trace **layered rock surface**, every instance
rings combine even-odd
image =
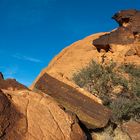
[[[24,89],[25,90],[29,90],[27,87],[21,84],[14,79],[7,79],[5,80],[3,75],[4,74],[0,73],[0,89],[14,90],[19,90]]]
[[[120,45],[119,47],[121,48],[121,45],[125,45],[125,47],[128,47],[129,45],[133,45],[133,50],[135,50],[135,54],[131,54],[134,55],[139,55],[140,57],[140,24],[139,26],[140,20],[140,11],[134,10],[122,10],[114,15],[113,18],[114,19],[118,22],[119,26],[120,27],[111,32],[104,35],[93,41],[93,43],[97,48],[97,49],[100,53],[101,49],[102,49],[106,51],[106,52],[110,50],[110,52],[112,48],[111,44]]]
[[[140,122],[130,121],[125,123],[122,125],[122,130],[126,133],[127,133],[131,140],[139,140],[140,138]]]
[[[121,11],[112,17],[119,23],[119,28],[116,29],[109,33],[103,33],[95,34],[77,42],[66,48],[52,60],[48,67],[43,70],[34,82],[30,88],[35,91],[33,92],[13,79],[4,80],[3,76],[0,72],[0,139],[3,140],[64,140],[86,140],[87,138],[80,127],[77,115],[81,121],[89,128],[102,128],[106,126],[110,118],[111,112],[107,108],[102,105],[102,101],[98,98],[77,86],[72,80],[73,74],[89,64],[91,60],[95,61],[102,64],[107,64],[113,61],[123,64],[126,63],[132,63],[140,66],[140,28],[139,24],[140,18],[140,12],[135,10],[129,10],[127,11]],[[139,138],[139,123],[133,122],[128,122],[121,126],[122,131],[122,135],[118,136],[117,132],[113,133],[118,137],[114,140],[118,140],[121,138],[138,140]],[[98,137],[94,132],[93,138]],[[70,113],[68,110],[77,114]],[[130,130],[133,126],[133,131]]]
[[[92,41],[97,38],[101,35],[105,34],[104,33],[100,33],[98,34],[92,35],[82,40],[78,41],[70,46],[66,48],[51,61],[48,67],[45,68],[39,75],[34,82],[31,87],[33,90],[36,83],[44,73],[46,73],[63,82],[75,88],[85,95],[98,102],[101,103],[101,100],[97,98],[89,93],[80,88],[72,82],[71,78],[72,78],[73,73],[77,72],[79,70],[84,67],[94,58],[94,60],[99,61],[101,61],[101,58],[102,54],[99,54],[95,46],[92,45]]]
[[[72,103],[73,101],[70,104],[69,100],[73,99],[77,102],[80,97],[82,99],[77,107],[82,104],[86,106],[89,105],[85,101],[88,96],[91,103],[95,101],[101,104],[101,100],[82,89],[76,85],[72,80],[73,74],[89,64],[91,60],[95,61],[102,64],[107,64],[112,63],[112,61],[119,63],[117,64],[132,63],[138,65],[140,64],[140,59],[139,52],[140,48],[139,37],[139,25],[137,24],[139,20],[139,11],[133,10],[128,11],[122,11],[116,14],[113,18],[119,23],[120,27],[116,29],[109,33],[105,33],[95,34],[88,37],[73,44],[66,48],[52,60],[48,67],[43,70],[34,82],[30,88],[34,90],[38,90],[50,95],[60,102],[62,106],[66,107],[66,109],[70,109],[71,111],[75,110]],[[104,126],[109,119],[109,110],[106,117],[104,116],[107,120],[105,121],[100,121],[103,119],[97,119],[97,114],[95,112],[100,104],[92,106],[93,111],[87,108],[88,112],[86,115],[91,113],[89,112],[94,112],[90,117],[92,116],[92,123],[98,127]],[[75,94],[71,94],[76,89],[79,97],[76,100],[75,99]],[[75,112],[78,116],[78,111],[81,111],[84,107],[78,108]],[[68,95],[69,99],[64,103],[66,93]],[[83,119],[79,114],[79,118],[83,121]],[[97,125],[96,122],[102,122]],[[55,92],[55,89],[57,89],[58,93]],[[58,81],[64,82],[63,84],[59,82]],[[53,83],[51,79],[50,81],[50,76],[52,80],[53,78]],[[69,85],[71,88],[66,87]],[[101,105],[102,111],[103,106]],[[71,99],[69,96],[70,93]],[[55,88],[53,88],[55,84]],[[104,112],[100,111],[102,112],[100,115]],[[86,122],[86,126],[88,126]],[[103,123],[104,125],[100,125]]]
[[[140,40],[139,42],[140,37],[139,33],[140,27],[138,23],[139,23],[140,19],[140,12],[135,10],[128,10],[124,11],[121,11],[113,16],[114,19],[119,23],[120,27],[116,29],[111,32],[105,33],[94,34],[81,40],[74,43],[65,49],[53,59],[49,65],[43,70],[34,82],[31,87],[33,89],[35,84],[44,73],[47,73],[56,78],[80,90],[74,83],[72,79],[73,74],[84,67],[88,65],[91,60],[93,60],[100,63],[109,63],[113,61],[119,63],[132,63],[138,65],[140,64]],[[93,96],[91,97],[87,92],[83,91],[81,91],[84,95],[84,93],[98,102],[100,102],[97,98]]]
[[[0,91],[0,139],[3,140],[86,140],[86,137],[80,127],[78,123],[78,121],[76,117],[70,113],[66,113],[53,99],[45,95],[38,94],[30,91],[24,90],[18,91],[14,91],[2,90],[4,91]]]
[[[47,74],[44,74],[39,80],[36,84],[34,89],[41,91],[52,97],[58,102],[67,110],[69,110],[75,113],[82,122],[89,128],[101,128],[106,126],[109,120],[111,115],[111,111],[102,105],[98,103],[86,96],[82,94],[72,87],[54,78]]]

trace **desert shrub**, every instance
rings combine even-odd
[[[125,64],[127,65],[123,65],[119,67],[127,73],[136,78],[140,78],[140,66],[136,66],[132,64]]]
[[[140,111],[140,68],[130,64],[119,66],[121,67],[116,67],[116,64],[113,62],[107,65],[101,65],[95,62],[96,61],[92,61],[89,65],[73,75],[73,80],[76,84],[90,92],[90,93],[95,95],[102,99],[104,104],[105,105],[110,108],[111,108],[112,112],[113,112],[112,121],[116,122],[120,122],[124,120],[132,118],[136,118],[140,119],[139,113]],[[115,87],[119,86],[123,87],[119,94],[114,95],[113,90],[114,86]],[[122,73],[127,73],[129,76],[129,78],[125,78]]]
[[[77,73],[76,72],[73,76],[73,79],[77,85],[81,86],[79,87],[84,87],[86,85],[90,83],[93,83],[93,78],[97,77],[96,78],[101,76],[103,72],[103,68],[102,66],[97,64],[97,63],[93,61],[89,64],[90,65],[82,69]]]
[[[130,91],[134,96],[136,96],[140,97],[140,81],[139,83],[140,79],[140,66],[135,66],[132,64],[126,64],[128,65],[124,65],[120,67],[121,69],[129,75],[129,79]]]
[[[113,62],[108,65],[104,66],[96,63],[95,61],[91,61],[91,63],[89,65],[73,75],[73,79],[77,85],[78,85],[83,88],[84,88],[93,94],[95,94],[101,98],[104,102],[106,104],[108,104],[110,102],[111,94],[113,87],[119,85],[123,86],[123,87],[127,88],[127,81],[122,77],[115,73],[114,69],[116,65],[114,62],[113,64]]]
[[[111,120],[112,122],[117,123],[122,122],[124,120],[128,120],[132,118],[139,119],[140,119],[140,100],[131,100],[127,98],[123,97],[119,97],[110,104],[110,108],[112,111],[112,115],[113,113]]]

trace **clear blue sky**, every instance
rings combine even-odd
[[[65,47],[76,41],[96,32],[109,31],[118,26],[111,18],[114,13],[122,9],[129,9],[131,8],[136,9],[140,9],[140,0],[0,0],[0,70],[4,73],[6,78],[9,77],[15,78],[22,83],[29,86],[42,69],[48,65],[49,61]]]

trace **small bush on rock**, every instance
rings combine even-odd
[[[130,120],[131,118],[138,119],[140,118],[140,100],[131,100],[125,97],[120,97],[118,98],[112,102],[111,101],[110,108],[112,110],[112,114],[113,114],[111,119],[113,119],[110,121],[117,123],[122,122],[124,120]]]
[[[129,65],[124,65],[120,67],[123,71],[129,74],[129,84],[130,82],[129,86],[130,84],[130,88],[131,94],[132,92],[134,96],[136,96],[140,97],[140,66],[135,66],[131,64],[127,64]]]
[[[114,122],[119,122],[133,118],[138,119],[136,118],[140,119],[140,81],[140,67],[137,67],[131,64],[124,65],[119,67],[113,62],[107,65],[101,65],[95,62],[96,61],[92,61],[89,65],[73,75],[73,81],[82,88],[86,89],[86,90],[102,99],[104,104],[105,105],[111,109],[113,113],[112,120]],[[125,78],[124,73],[128,75],[129,78]]]

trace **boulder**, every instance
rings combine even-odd
[[[99,103],[103,103],[100,99],[86,91],[86,90],[82,89],[76,85],[72,79],[74,73],[78,72],[80,70],[85,67],[93,60],[101,64],[103,63],[105,64],[109,64],[113,61],[120,64],[132,63],[138,65],[140,65],[140,43],[135,38],[131,31],[125,27],[120,27],[110,32],[100,33],[91,35],[87,37],[72,44],[64,49],[55,57],[53,59],[47,67],[43,69],[35,80],[30,88],[33,89],[37,81],[46,73],[69,85],[73,87],[78,90],[79,90],[80,93],[85,95],[89,97],[95,101]],[[98,44],[99,46],[99,51],[98,48]],[[110,39],[107,38],[109,37]],[[103,50],[105,49],[106,51]]]
[[[11,104],[11,102],[7,96],[1,91],[0,92],[0,139],[3,140],[11,140],[8,138],[10,134],[10,136],[12,139],[13,140],[16,138],[17,139],[21,139],[20,134],[19,136],[17,132],[17,134],[14,132],[16,128],[16,123],[22,116],[22,114],[18,112],[14,105]],[[9,132],[12,130],[12,133]],[[15,134],[16,136],[16,137],[14,136]]]
[[[4,77],[2,73],[0,73],[0,89],[14,90],[24,90],[22,89],[26,90],[29,90],[27,87],[21,84],[14,79],[8,79],[4,80]]]
[[[35,85],[34,88],[35,91],[46,93],[46,94],[51,96],[67,110],[69,110],[75,113],[84,124],[89,128],[101,128],[106,126],[109,120],[111,115],[111,111],[102,105],[98,103],[86,96],[82,94],[78,91],[72,87],[62,82],[47,74],[44,74],[38,81]]]
[[[3,140],[86,140],[86,136],[85,135],[81,129],[78,123],[78,119],[71,113],[66,112],[50,97],[42,94],[34,93],[30,91],[25,90],[23,91],[12,91],[2,90],[4,91],[0,91],[0,139]]]
[[[118,23],[120,27],[126,27],[130,29],[134,34],[135,35],[139,33],[140,33],[140,24],[139,26],[140,18],[140,12],[139,10],[131,9],[129,10],[122,10],[115,14],[112,18],[116,20]]]
[[[62,50],[50,63],[47,67],[43,69],[35,80],[30,88],[39,92],[44,92],[49,95],[59,102],[62,106],[69,110],[71,110],[76,113],[82,122],[89,128],[93,128],[102,127],[106,125],[109,119],[110,111],[105,109],[105,113],[104,113],[101,99],[100,99],[85,90],[85,89],[78,87],[72,79],[74,73],[76,73],[80,70],[85,67],[93,60],[100,64],[106,65],[114,62],[118,64],[127,64],[131,63],[135,65],[140,65],[140,46],[139,24],[136,23],[139,22],[139,11],[133,10],[121,11],[116,14],[113,18],[119,23],[119,27],[116,29],[110,32],[94,34],[76,42]],[[121,93],[122,87],[115,87],[113,92],[117,94]],[[89,126],[89,122],[83,120],[91,120]],[[98,115],[100,117],[97,121]],[[85,114],[88,115],[84,118]],[[95,106],[92,109],[91,106]],[[90,116],[92,118],[87,118]],[[84,111],[84,115],[82,114]]]
[[[140,41],[140,24],[139,26],[140,18],[140,11],[131,9],[133,10],[124,10],[120,11],[113,16],[113,20],[114,19],[118,22],[119,26],[120,27],[115,30],[114,30],[111,32],[101,36],[93,41],[93,45],[95,45],[97,49],[100,53],[101,49],[104,49],[107,53],[110,49],[111,51],[111,47],[110,44],[122,45],[126,45],[133,44]]]
[[[131,139],[132,140],[139,140],[140,138],[140,123],[139,123],[135,121],[130,121],[125,123],[121,126],[123,131],[128,134],[128,135]]]
[[[78,90],[79,90],[80,93],[85,95],[97,102],[102,103],[102,102],[100,99],[93,95],[83,89],[79,88],[72,80],[72,78],[73,74],[82,68],[88,65],[91,60],[93,59],[98,62],[102,61],[101,60],[101,54],[97,52],[96,47],[92,45],[92,41],[105,33],[98,33],[100,34],[95,34],[87,37],[74,43],[68,47],[67,47],[64,49],[55,57],[53,59],[47,67],[43,69],[35,80],[30,88],[33,89],[37,81],[46,73],[69,85]]]

